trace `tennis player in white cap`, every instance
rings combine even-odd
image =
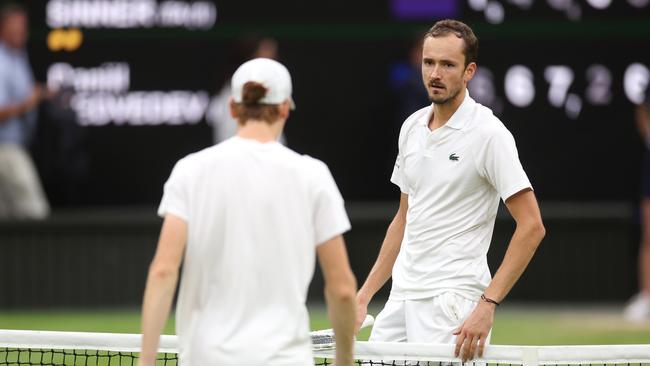
[[[291,75],[281,63],[268,59],[258,58],[242,64],[232,77],[231,113],[238,122],[237,135],[217,145],[187,156],[177,163],[164,187],[164,194],[158,212],[164,219],[156,253],[150,268],[144,296],[142,324],[143,337],[140,366],[154,365],[160,335],[169,313],[182,261],[183,267],[176,311],[176,329],[179,340],[179,363],[185,366],[230,365],[313,365],[308,317],[305,301],[317,254],[325,281],[325,292],[337,345],[337,365],[351,365],[356,303],[356,281],[349,265],[342,234],[350,228],[343,200],[326,165],[318,160],[298,154],[277,142],[293,106]]]

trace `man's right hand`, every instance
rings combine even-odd
[[[368,302],[363,297],[358,294],[357,295],[357,312],[355,326],[355,334],[358,334],[363,322],[366,317],[367,313]]]
[[[12,105],[4,107],[0,105],[0,124],[1,124],[10,119],[22,116],[34,109],[45,99],[50,99],[55,94],[40,84],[36,83],[33,87],[32,90],[26,99]]]
[[[26,113],[37,107],[44,98],[44,88],[39,84],[35,84],[32,89],[30,94],[23,104],[23,113]]]

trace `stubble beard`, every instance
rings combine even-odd
[[[460,92],[460,89],[456,90],[451,90],[449,95],[446,97],[442,95],[434,95],[430,94],[428,95],[430,103],[431,102],[437,105],[443,105],[448,104],[448,103],[456,98]]]

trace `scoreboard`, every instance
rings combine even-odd
[[[174,0],[27,0],[31,20],[30,57],[37,80],[70,96],[58,107],[69,111],[75,122],[52,129],[52,114],[43,110],[35,151],[47,190],[55,205],[154,204],[159,200],[163,184],[177,158],[212,144],[212,130],[208,122],[215,95],[227,78],[230,56],[240,38],[252,35],[274,37],[279,43],[279,59],[292,71],[297,109],[289,119],[286,132],[288,146],[326,161],[347,200],[396,199],[397,191],[388,181],[395,156],[397,135],[402,119],[396,112],[397,91],[391,87],[391,69],[407,61],[410,43],[438,19],[455,17],[471,25],[479,38],[479,69],[469,88],[471,96],[497,114],[516,137],[521,159],[541,200],[631,200],[637,196],[643,145],[635,129],[634,106],[643,101],[650,78],[650,0],[409,0],[308,2],[287,0],[269,2]],[[74,176],[76,190],[70,195],[53,188],[67,165],[62,162],[63,170],[52,168],[52,149],[68,151],[62,161],[83,161]],[[72,142],[65,139],[73,129],[78,137]]]

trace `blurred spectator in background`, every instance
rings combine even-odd
[[[638,130],[644,142],[646,148],[643,165],[642,178],[642,198],[640,203],[641,215],[641,241],[639,251],[639,293],[634,296],[625,307],[624,314],[626,318],[631,321],[645,321],[650,320],[650,83],[645,92],[645,101],[636,107],[636,119]]]
[[[0,9],[0,218],[26,218],[35,219],[47,217],[49,210],[49,205],[45,196],[32,160],[26,149],[36,124],[38,104],[47,96],[47,90],[34,81],[25,48],[28,35],[28,16],[25,9],[15,4],[5,4]]]
[[[400,128],[403,121],[414,112],[422,108],[422,106],[430,104],[427,92],[422,82],[421,68],[422,56],[422,35],[424,31],[414,37],[408,51],[408,58],[391,66],[390,77],[390,84],[396,100],[396,109],[398,114],[395,120],[398,124]]]
[[[254,36],[250,36],[242,39],[237,42],[231,54],[222,87],[219,92],[212,100],[206,116],[208,123],[212,126],[214,142],[216,144],[236,135],[237,123],[230,114],[229,105],[229,99],[231,95],[231,77],[236,68],[244,62],[251,59],[258,58],[267,58],[275,60],[278,58],[278,44],[275,39],[266,37],[260,38]],[[281,135],[279,142],[285,144],[285,136]]]
[[[75,92],[70,86],[57,89],[52,98],[45,101],[40,109],[39,120],[35,134],[31,152],[46,193],[52,205],[56,207],[83,204],[85,198],[86,186],[90,172],[90,155],[88,151],[87,129],[78,124],[78,117],[71,105]]]

